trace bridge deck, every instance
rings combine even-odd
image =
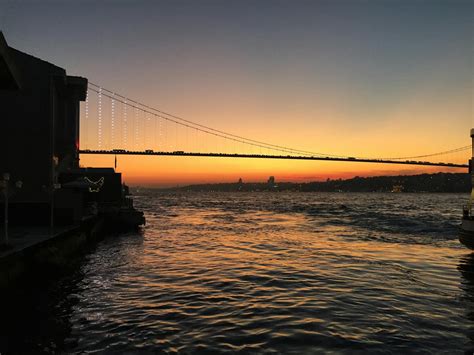
[[[454,168],[468,168],[468,164],[456,164],[450,163],[421,161],[372,159],[364,159],[348,157],[331,157],[309,156],[279,155],[249,154],[212,153],[201,153],[178,151],[171,152],[161,151],[140,151],[118,150],[80,150],[79,154],[112,155],[146,155],[150,156],[154,155],[159,156],[182,156],[205,157],[248,158],[271,159],[311,160],[328,161],[361,162],[369,163],[390,164],[416,165],[429,166],[434,166]]]

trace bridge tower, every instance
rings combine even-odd
[[[474,128],[472,128],[470,132],[471,139],[472,145],[472,151],[471,158],[469,161],[469,172],[471,176],[471,192],[469,204],[469,215],[472,215],[472,204],[474,200]]]
[[[471,176],[471,193],[469,201],[468,206],[464,207],[463,212],[463,217],[459,237],[460,242],[470,248],[474,250],[474,217],[472,213],[472,206],[474,199],[474,129],[471,129],[470,133],[472,144],[472,151],[471,158],[469,161],[469,172]]]
[[[471,161],[474,157],[474,128],[472,128],[470,133],[472,144],[472,150]]]

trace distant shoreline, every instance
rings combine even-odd
[[[167,188],[158,188],[163,191],[224,192],[251,192],[274,191],[301,192],[393,192],[399,193],[403,192],[408,193],[469,193],[471,190],[471,182],[469,173],[437,173],[433,174],[406,175],[394,176],[356,177],[349,179],[331,179],[321,182],[309,182],[305,183],[285,182],[278,182],[278,179],[273,180],[269,179],[268,183],[249,182],[221,183],[197,184]]]

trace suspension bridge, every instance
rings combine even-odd
[[[308,160],[413,165],[432,166],[450,168],[468,168],[471,146],[469,145],[439,152],[399,157],[373,157],[347,156],[307,151],[274,144],[237,135],[194,122],[150,106],[93,83],[89,83],[87,97],[81,112],[81,145],[80,154],[116,155],[156,156],[207,157],[230,158]]]

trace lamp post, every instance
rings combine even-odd
[[[3,243],[4,245],[8,245],[9,241],[8,234],[8,186],[10,178],[10,174],[8,173],[4,173],[3,175],[3,179],[2,183],[4,190],[4,204],[5,202],[4,211],[4,234]]]

